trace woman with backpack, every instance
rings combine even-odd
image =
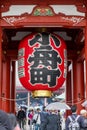
[[[71,107],[71,112],[73,113],[69,116],[67,118],[65,122],[65,124],[66,130],[81,130],[82,128],[86,128],[86,125],[84,124],[84,120],[83,116],[79,115],[77,115],[76,111],[77,113],[77,107],[78,106],[74,105]]]

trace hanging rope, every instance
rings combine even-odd
[[[1,97],[0,98],[3,100],[15,101],[26,100],[27,98],[28,97],[18,99],[14,99]]]
[[[87,99],[83,99],[79,101],[78,101],[74,103],[75,102],[68,103],[70,102],[65,102],[69,105],[72,105],[72,103],[77,105],[78,104],[79,104],[85,101]]]
[[[79,101],[77,101],[78,99],[74,99],[74,100],[66,101],[66,102],[68,105],[72,105],[73,102],[74,104],[79,104],[85,101],[86,99],[81,99]],[[11,98],[0,97],[2,100],[9,100],[9,101],[21,101],[21,100],[27,100],[28,97],[25,97],[25,98],[20,98],[20,99],[11,99]],[[62,100],[58,102],[64,102],[64,100]],[[77,102],[75,102],[76,100]],[[75,102],[75,103],[74,102]]]

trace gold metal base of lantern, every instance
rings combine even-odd
[[[46,90],[36,90],[32,92],[32,96],[35,98],[38,97],[36,98],[41,97],[51,97],[52,95],[52,91]]]

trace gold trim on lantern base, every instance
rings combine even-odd
[[[37,97],[51,97],[52,95],[52,91],[46,90],[34,90],[36,91],[32,91],[32,96],[36,98]]]

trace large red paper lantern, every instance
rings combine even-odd
[[[67,58],[66,47],[65,43],[61,37],[56,34],[43,32],[44,33],[33,33],[29,35],[22,40],[19,45],[18,54],[18,73],[20,81],[24,87],[30,91],[32,91],[33,96],[36,97],[49,97],[52,95],[52,91],[58,90],[63,84],[66,78],[67,62]]]

